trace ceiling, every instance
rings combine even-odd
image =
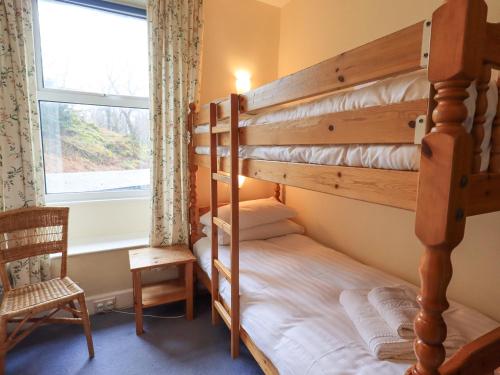
[[[287,4],[290,0],[258,0],[258,1],[271,5],[275,6],[280,8]]]

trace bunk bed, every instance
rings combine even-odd
[[[415,321],[415,351],[417,363],[407,370],[407,374],[491,374],[500,364],[500,327],[465,345],[445,362],[446,325],[442,314],[450,307],[445,293],[452,276],[451,253],[462,240],[467,216],[500,211],[500,107],[498,99],[500,80],[491,85],[492,71],[500,69],[500,24],[487,23],[487,6],[484,0],[449,0],[434,12],[431,20],[421,22],[303,70],[240,95],[232,94],[227,98],[199,107],[190,104],[188,123],[192,137],[190,143],[190,220],[192,245],[200,238],[199,213],[196,197],[196,171],[199,166],[210,167],[212,228],[211,243],[211,278],[199,265],[196,272],[212,294],[212,318],[215,323],[221,317],[231,330],[231,354],[237,356],[241,338],[267,375],[277,373],[277,369],[240,325],[238,189],[237,179],[239,175],[414,211],[416,215],[415,231],[425,248],[420,265],[421,286],[419,296],[420,312]],[[360,92],[386,92],[393,83],[407,85],[410,93],[396,99],[364,100],[355,97]],[[230,185],[231,220],[227,222],[218,217],[218,182]],[[219,259],[218,227],[231,235],[229,268]],[[230,305],[219,294],[219,277],[230,284]],[[319,147],[319,155],[306,150]],[[421,86],[422,73],[429,85]]]

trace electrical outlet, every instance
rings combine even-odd
[[[103,299],[96,301],[94,301],[94,309],[95,313],[102,313],[109,312],[115,309],[116,301],[116,297],[111,297],[109,298]]]

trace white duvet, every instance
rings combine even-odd
[[[266,240],[240,242],[240,270],[241,324],[257,346],[273,363],[281,374],[295,374],[299,375],[314,374],[366,374],[401,375],[412,363],[381,361],[372,356],[339,302],[339,296],[342,290],[408,284],[379,270],[364,265],[338,252],[323,246],[303,235],[293,234]],[[445,314],[446,322],[466,337],[469,341],[497,327],[498,323],[475,311],[451,302],[451,307]],[[202,269],[210,276],[210,241],[205,236],[194,245],[194,252]],[[229,267],[229,247],[220,246],[219,256],[223,263]],[[226,281],[221,280],[221,295],[229,303],[230,288]]]
[[[419,71],[408,74],[383,80],[375,83],[327,96],[311,101],[243,119],[239,122],[240,127],[288,121],[338,112],[354,110],[379,105],[385,105],[428,98],[430,90],[430,85],[427,79],[426,71]],[[239,152],[239,158],[331,165],[401,170],[418,170],[420,154],[418,145],[327,145],[324,146],[241,146]],[[488,109],[486,114],[485,133],[482,145],[482,156],[481,171],[487,170],[489,162],[491,133],[492,123],[496,112],[498,97],[498,91],[495,83],[497,79],[492,79],[488,93]],[[474,84],[468,89],[469,97],[465,102],[468,110],[468,116],[464,124],[469,133],[473,122],[477,93]],[[196,147],[196,154],[209,154],[209,147]],[[208,133],[208,126],[199,126],[195,129],[196,133]],[[226,147],[220,149],[220,155],[227,155],[228,151]]]

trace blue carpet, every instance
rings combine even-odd
[[[144,318],[145,334],[139,337],[135,334],[134,316],[114,312],[91,316],[95,353],[95,358],[89,361],[85,338],[81,326],[65,325],[47,325],[38,329],[7,354],[6,375],[82,375],[86,374],[99,375],[111,375],[115,374],[136,375],[163,374],[167,375],[180,374],[236,374],[241,375],[262,374],[260,369],[242,343],[240,358],[231,360],[229,346],[229,332],[223,323],[213,327],[210,322],[209,300],[206,296],[198,299],[196,306],[198,311],[194,320],[188,323],[185,318],[165,319]],[[172,316],[183,314],[183,304],[176,304],[144,310],[146,314]]]

